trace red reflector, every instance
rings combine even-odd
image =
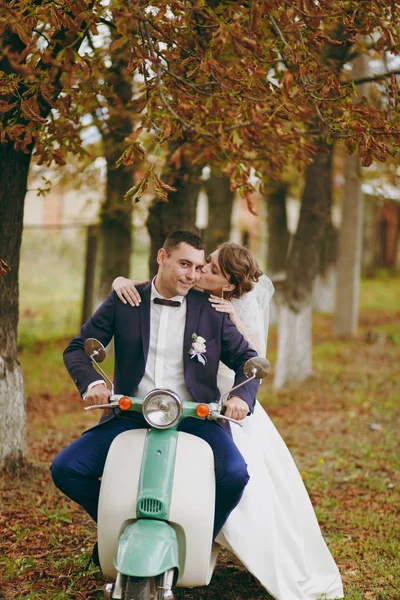
[[[208,416],[210,411],[209,408],[210,407],[206,404],[202,403],[203,404],[198,404],[195,411],[198,417],[200,417],[204,418]]]
[[[128,397],[124,396],[120,398],[118,402],[119,408],[122,410],[128,410],[130,409],[132,405],[132,400]]]

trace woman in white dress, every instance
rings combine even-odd
[[[344,598],[340,574],[323,538],[309,497],[298,470],[287,447],[263,408],[257,400],[254,414],[246,418],[242,427],[231,425],[231,431],[235,442],[247,462],[250,478],[241,500],[229,517],[215,541],[230,549],[276,600],[323,600]],[[272,283],[260,270],[251,252],[242,246],[229,242],[222,245],[208,257],[197,288],[210,294],[210,302],[217,311],[227,312],[233,322],[260,356],[265,356],[269,316],[269,303],[274,291]],[[137,304],[138,296],[134,284],[138,282],[119,277],[113,283],[113,288],[123,302]],[[221,363],[218,375],[218,386],[221,393],[231,390],[234,373]]]

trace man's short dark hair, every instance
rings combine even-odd
[[[174,250],[182,243],[186,243],[196,249],[205,251],[205,245],[202,239],[197,235],[189,231],[183,231],[179,230],[173,232],[166,237],[163,247],[168,256]]]

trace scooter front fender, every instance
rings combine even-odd
[[[125,576],[144,577],[151,577],[159,575],[170,569],[176,569],[175,582],[179,574],[179,554],[177,537],[174,529],[167,522],[150,519],[137,521],[128,525],[120,537],[117,552],[114,558],[114,565],[117,571]]]

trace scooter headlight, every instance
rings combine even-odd
[[[161,429],[168,428],[174,425],[179,421],[182,414],[182,405],[181,401],[177,395],[169,390],[165,389],[155,389],[147,394],[144,399],[142,406],[143,415],[146,421],[153,427]]]

